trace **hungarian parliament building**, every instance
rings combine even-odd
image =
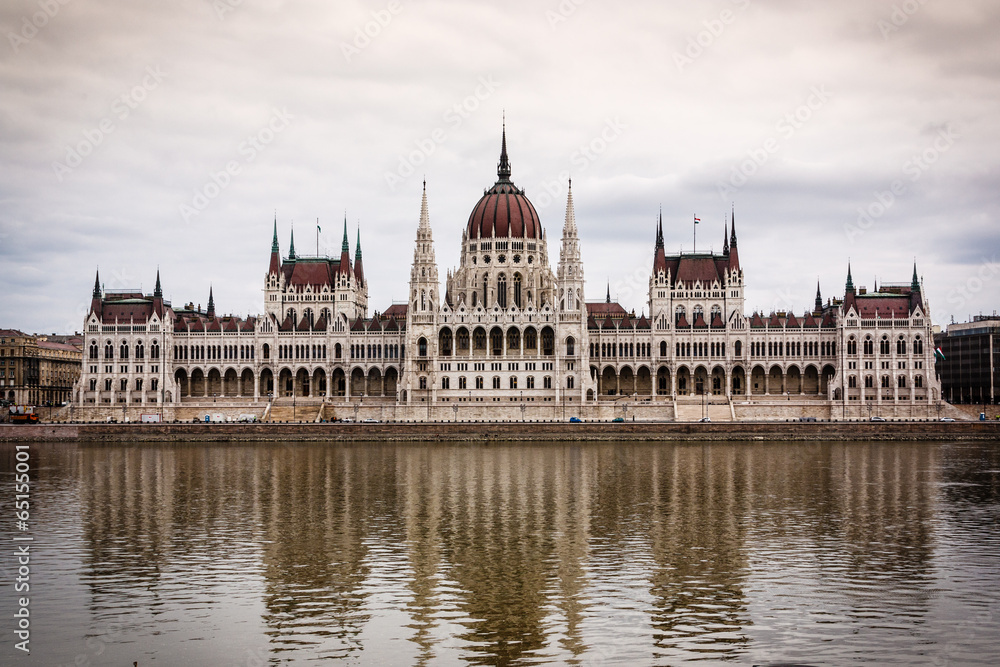
[[[340,257],[297,255],[293,237],[283,257],[275,220],[261,316],[242,318],[218,314],[211,291],[206,308],[177,307],[164,300],[158,272],[152,295],[136,290],[102,290],[98,276],[86,320],[83,371],[74,391],[73,409],[95,414],[156,413],[167,419],[254,415],[257,419],[503,420],[582,419],[817,419],[932,418],[939,399],[930,315],[915,265],[910,282],[884,283],[871,291],[854,286],[848,265],[844,295],[823,301],[818,286],[814,305],[799,312],[744,313],[745,282],[734,215],[725,227],[722,251],[666,254],[661,217],[655,230],[655,250],[649,278],[647,311],[637,317],[609,297],[594,303],[584,297],[584,272],[570,182],[556,266],[551,267],[547,233],[532,203],[512,181],[504,133],[496,181],[475,204],[462,233],[459,267],[447,271],[441,290],[425,182],[405,303],[371,311],[359,235],[352,259],[345,225]]]

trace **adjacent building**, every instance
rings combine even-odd
[[[405,302],[371,312],[359,234],[352,255],[345,223],[340,257],[297,255],[293,236],[283,257],[275,220],[261,316],[242,318],[218,313],[211,289],[207,308],[175,307],[164,300],[158,273],[153,293],[102,290],[98,276],[85,324],[83,373],[73,393],[79,408],[225,404],[243,408],[287,401],[369,409],[391,407],[393,419],[545,419],[577,415],[604,418],[631,410],[642,417],[672,419],[692,416],[685,406],[714,405],[718,416],[783,418],[808,415],[824,418],[929,417],[941,391],[934,371],[930,313],[915,267],[911,281],[868,289],[854,286],[849,266],[843,296],[823,301],[818,284],[815,303],[799,312],[745,313],[746,282],[734,215],[725,227],[721,252],[666,253],[662,217],[655,224],[647,306],[638,316],[610,298],[588,303],[583,292],[585,271],[570,182],[555,267],[551,265],[548,231],[524,191],[514,184],[504,133],[495,183],[483,193],[454,243],[460,243],[459,265],[439,277],[425,182]]]
[[[0,399],[10,403],[24,405],[59,405],[71,399],[73,386],[80,375],[82,354],[80,344],[74,344],[73,336],[44,336],[30,335],[15,329],[0,329]]]
[[[937,364],[944,399],[953,404],[997,405],[1000,395],[1000,316],[994,315],[976,315],[971,322],[950,324],[945,331],[935,335],[936,344],[941,353],[938,357]]]

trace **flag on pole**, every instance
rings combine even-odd
[[[695,216],[694,219],[694,223],[696,224],[700,223],[700,219]]]
[[[935,357],[941,360],[941,361],[945,361],[946,359],[940,347],[936,347],[938,348],[935,348]]]

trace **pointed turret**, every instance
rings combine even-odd
[[[658,219],[654,255],[653,275],[654,279],[660,272],[667,273],[667,264],[665,254],[664,242],[662,226],[662,207]]]
[[[606,303],[611,303],[610,294],[610,283],[608,280],[606,299]]]
[[[920,291],[920,286],[917,273],[916,265],[914,260],[913,269],[911,284],[911,291]]]
[[[815,298],[814,311],[818,312],[822,311],[823,306],[822,303],[822,299],[820,289],[820,284],[818,280],[817,282],[816,296]]]
[[[735,226],[735,210],[733,206],[730,219],[731,223],[729,245],[729,270],[735,272],[740,272],[740,266],[737,245],[737,236]]]
[[[276,216],[275,214],[273,233],[271,252],[269,267],[269,275],[277,275],[280,271],[280,250],[278,241]]]
[[[294,228],[292,228],[290,234],[290,246],[288,258],[290,261],[294,261],[296,258],[294,244]]]
[[[360,229],[358,229],[356,245],[356,249],[354,265],[354,275],[359,286],[364,283],[364,276],[362,258],[362,252],[360,238]]]
[[[845,290],[848,293],[855,293],[855,288],[853,282],[850,263],[849,263],[846,283]]]
[[[100,317],[102,310],[102,293],[99,278],[99,269],[95,274],[95,282],[92,297],[91,312],[95,313]]]
[[[729,250],[729,241],[728,220],[724,229],[724,235],[723,254],[728,256]]]
[[[206,314],[208,318],[215,318],[215,308],[213,290],[211,285],[210,288],[210,292]]]
[[[156,281],[153,295],[155,299],[156,298],[162,298],[162,291],[159,271],[157,268]]]
[[[566,210],[557,275],[560,282],[560,289],[563,296],[561,306],[564,311],[575,311],[582,308],[584,285],[584,271],[580,252],[577,227],[575,219],[575,208],[573,200],[572,183],[571,178],[568,183]]]
[[[349,277],[351,273],[350,254],[347,225],[347,218],[345,212],[342,245],[342,250],[339,265],[339,271]]]
[[[505,121],[504,119],[502,134],[502,145],[500,159],[497,172],[498,176],[498,182],[502,182],[506,183],[510,182],[511,170],[507,153],[505,130]]]
[[[423,188],[420,217],[416,237],[413,260],[411,268],[410,290],[413,300],[408,313],[408,318],[411,313],[424,323],[432,323],[439,304],[438,289],[438,274],[429,215],[425,180]]]

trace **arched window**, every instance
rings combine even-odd
[[[734,344],[734,353],[736,357],[740,357],[742,354],[742,342],[738,339]]]
[[[890,344],[887,336],[884,335],[880,341],[880,354],[885,355],[890,354]]]
[[[666,357],[667,355],[667,345],[666,341],[661,341],[660,344],[660,348],[659,346],[660,351],[659,353],[661,357]]]
[[[513,295],[514,303],[517,308],[522,308],[522,277],[520,273],[515,273],[513,279]]]
[[[426,291],[421,289],[420,298],[420,310],[423,311],[427,309],[426,298]]]
[[[423,357],[427,357],[427,342],[425,338],[421,337],[418,341],[418,356]]]
[[[870,337],[866,337],[863,343],[863,350],[865,355],[870,355],[874,354],[874,342]]]
[[[481,327],[479,327],[474,330],[473,339],[474,350],[486,350],[486,331]]]
[[[900,375],[897,379],[899,388],[905,388],[906,386],[906,376],[902,375]]]
[[[145,355],[144,347],[143,343],[140,341],[136,343],[135,350],[135,359],[144,359]]]
[[[483,275],[483,281],[482,292],[483,296],[482,299],[484,308],[490,306],[489,298],[488,285],[489,280],[488,275]]]
[[[502,354],[503,340],[503,336],[501,330],[498,328],[493,328],[490,333],[490,346],[492,354],[498,356]]]
[[[262,349],[263,359],[269,359],[270,357],[270,349],[269,344],[265,343],[264,345],[263,343]]]
[[[546,356],[550,356],[554,354],[554,331],[549,327],[545,327],[542,331],[541,337],[542,347],[542,354]]]
[[[129,358],[129,347],[126,341],[123,341],[120,346],[119,355],[120,359],[124,360]]]
[[[90,346],[89,353],[89,359],[98,359],[99,351],[96,342],[92,342]]]
[[[921,338],[919,335],[915,337],[913,345],[913,355],[923,355],[923,343]]]
[[[150,359],[159,359],[159,347],[158,342],[154,341],[150,347]]]
[[[857,355],[858,351],[857,342],[852,336],[847,343],[847,354],[852,355]]]
[[[889,388],[890,386],[890,379],[888,375],[883,375],[881,378],[881,387],[884,388]]]
[[[534,350],[537,349],[537,334],[535,328],[530,327],[525,330],[524,337],[524,344],[526,349]]]
[[[468,330],[463,327],[459,329],[456,336],[457,350],[467,351],[469,348],[470,339]]]
[[[897,342],[897,355],[906,355],[907,351],[907,346],[905,338],[901,334]]]
[[[575,356],[575,341],[573,337],[568,337],[566,340],[566,356]]]
[[[922,375],[918,375],[914,377],[914,386],[917,388],[922,388],[923,386],[923,382]]]
[[[507,283],[505,274],[500,274],[498,278],[497,291],[497,301],[500,308],[505,309],[507,306]]]
[[[440,354],[446,356],[450,356],[452,352],[453,335],[450,329],[443,328],[440,333],[439,339],[440,349]]]

